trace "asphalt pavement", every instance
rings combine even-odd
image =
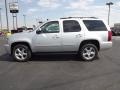
[[[31,61],[22,63],[17,62],[12,59],[6,52],[3,46],[5,42],[5,38],[1,37],[0,38],[0,90],[120,90],[120,37],[113,37],[113,47],[109,50],[100,52],[100,58],[94,61],[90,62],[78,61],[76,57],[73,55],[37,55],[32,57]]]

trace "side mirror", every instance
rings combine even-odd
[[[37,34],[41,34],[41,30],[37,30],[36,33]]]

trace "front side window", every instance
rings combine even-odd
[[[83,21],[85,25],[89,31],[107,31],[107,29],[104,23],[102,22],[104,21],[98,20],[83,20]]]
[[[49,22],[42,26],[41,29],[43,33],[59,33],[59,22],[57,21],[51,21],[53,22]]]
[[[80,23],[79,25],[78,21],[72,20],[65,20],[67,21],[63,21],[63,26],[64,32],[79,32],[81,30]]]

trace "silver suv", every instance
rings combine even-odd
[[[94,60],[97,56],[98,58],[98,53],[100,50],[104,50],[108,49],[112,47],[112,34],[110,28],[103,20],[92,17],[70,17],[66,18],[62,18],[58,20],[53,21],[49,21],[40,26],[35,30],[31,32],[27,32],[15,34],[10,36],[8,39],[8,44],[5,45],[5,47],[8,53],[12,55],[15,60],[20,61],[26,61],[30,59],[32,54],[35,53],[55,53],[53,54],[60,53],[71,53],[78,54],[78,56],[80,56],[82,60],[89,61]]]

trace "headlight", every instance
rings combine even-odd
[[[7,33],[7,37],[11,36],[11,33]]]

